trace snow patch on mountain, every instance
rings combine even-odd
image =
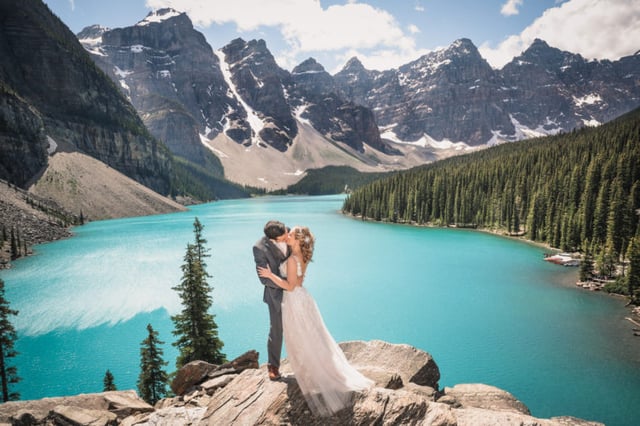
[[[118,81],[121,86],[126,92],[128,95],[130,92],[130,88],[127,83],[126,79],[129,75],[133,74],[133,71],[127,71],[123,70],[116,66],[114,68],[114,73],[119,79]]]
[[[48,155],[52,155],[53,154],[57,151],[58,145],[54,139],[48,135],[47,135],[46,139],[47,137],[48,146],[47,151]]]
[[[446,150],[465,151],[471,148],[469,145],[463,142],[454,142],[447,139],[437,140],[425,133],[421,138],[415,141],[404,141],[399,138],[392,129],[395,125],[391,125],[380,129],[381,133],[381,138],[390,140],[396,143],[416,146],[424,148],[431,147],[440,150]]]
[[[592,93],[579,98],[578,98],[574,96],[573,99],[575,105],[579,107],[585,105],[593,105],[597,103],[602,103],[603,101],[600,95],[595,93]]]
[[[229,65],[226,61],[226,56],[222,50],[215,50],[214,52],[220,62],[220,67],[224,78],[233,95],[240,103],[247,113],[247,120],[252,130],[252,145],[256,145],[262,140],[259,136],[261,130],[265,127],[265,123],[251,107],[245,101],[239,94],[235,85],[232,80],[231,72]]]
[[[174,17],[181,15],[181,13],[175,10],[171,9],[161,9],[149,13],[144,19],[136,24],[138,26],[144,26],[149,25],[153,23],[159,23]]]
[[[520,140],[544,136],[551,133],[545,131],[539,127],[536,129],[532,129],[527,126],[522,124],[514,117],[510,114],[509,116],[513,125],[515,128],[515,135],[511,140]]]
[[[593,119],[586,120],[588,119],[584,119],[582,120],[585,126],[590,127],[596,127],[601,125],[602,123],[592,118]]]
[[[302,116],[308,107],[308,106],[309,105],[305,104],[295,108],[294,113],[295,118],[300,122],[307,125],[312,126],[312,124],[307,118],[303,118]]]

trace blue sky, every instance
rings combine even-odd
[[[555,47],[579,54],[589,59],[618,59],[640,50],[640,1],[634,0],[113,0],[106,1],[85,0],[43,0],[76,34],[87,25],[98,24],[111,28],[130,26],[143,19],[149,11],[168,6],[188,14],[197,30],[202,32],[213,49],[219,49],[235,38],[264,39],[281,67],[290,70],[305,59],[313,57],[331,73],[338,72],[350,57],[357,56],[368,69],[382,70],[396,67],[416,59],[427,52],[450,45],[455,39],[470,38],[493,68],[499,68],[526,49],[538,37]]]

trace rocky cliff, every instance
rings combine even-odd
[[[186,365],[177,374],[171,386],[178,396],[160,401],[153,407],[141,400],[134,391],[110,392],[30,401],[10,402],[0,405],[0,421],[23,425],[61,424],[68,425],[259,425],[324,425],[328,424],[353,425],[394,425],[405,424],[439,426],[518,425],[561,426],[594,426],[602,424],[566,416],[543,419],[533,417],[525,405],[506,391],[485,384],[463,384],[439,389],[440,373],[436,363],[429,354],[407,345],[391,344],[380,341],[353,341],[340,343],[348,360],[363,373],[375,381],[375,386],[369,390],[353,394],[352,405],[329,418],[315,418],[309,410],[286,360],[283,364],[283,379],[275,382],[268,380],[266,366],[258,367],[258,352],[250,351],[229,363],[219,366],[196,361]]]
[[[299,112],[299,117],[310,122],[314,128],[330,140],[343,142],[357,152],[364,153],[365,144],[383,153],[400,153],[391,148],[381,140],[374,114],[370,109],[345,99],[339,95],[333,79],[314,58],[310,58],[293,69],[291,73],[292,81],[289,91],[294,100],[293,105]]]
[[[383,170],[400,169],[499,143],[566,131],[606,122],[640,105],[640,54],[613,61],[588,61],[578,55],[556,49],[539,40],[500,70],[493,70],[470,39],[460,39],[443,49],[434,51],[396,69],[369,71],[354,57],[333,77],[311,57],[289,72],[278,66],[263,40],[235,40],[213,51],[186,15],[167,8],[153,13],[133,27],[111,30],[89,28],[77,35],[96,62],[114,79],[136,107],[153,134],[166,143],[174,153],[197,161],[203,155],[201,142],[219,158],[229,178],[247,175],[246,169],[254,170],[257,175],[237,181],[267,187],[265,179],[257,174],[263,168],[256,161],[292,170],[300,177],[310,164],[348,165],[364,171],[376,165]],[[353,158],[347,161],[340,156],[300,160],[299,154],[315,133]],[[282,173],[277,183],[290,185],[292,171]],[[228,139],[246,148],[243,152],[228,145]],[[275,162],[269,149],[274,149],[283,159]],[[298,154],[290,155],[297,145]]]
[[[417,165],[420,161],[385,157],[400,153],[381,140],[374,114],[370,109],[344,98],[337,90],[330,75],[312,58],[290,72],[279,67],[264,41],[236,39],[213,51],[185,14],[167,8],[151,13],[134,26],[112,30],[96,26],[86,28],[77,36],[96,62],[116,83],[136,108],[150,131],[167,145],[173,153],[205,167],[211,167],[212,161],[201,159],[211,155],[202,151],[210,150],[224,167],[224,176],[240,183],[256,186],[287,185],[295,182],[306,169],[336,164],[354,166],[361,170],[368,170],[381,164],[394,169]],[[280,171],[277,179],[270,172],[268,181],[259,171],[266,167],[274,167]],[[324,148],[314,143],[322,137]],[[249,171],[254,173],[252,177],[243,178]],[[229,140],[241,147],[230,145]],[[366,146],[373,148],[366,153]]]
[[[368,141],[373,147],[381,144],[373,115],[365,108],[355,106],[341,98],[331,88],[308,84],[308,70],[290,73],[280,68],[263,40],[245,41],[239,38],[215,51],[207,44],[202,34],[195,30],[187,15],[170,9],[163,9],[152,13],[134,26],[110,30],[98,26],[88,27],[77,35],[99,66],[114,80],[136,108],[152,133],[167,144],[173,153],[202,164],[203,152],[202,138],[210,140],[221,134],[247,147],[258,145],[269,146],[281,152],[288,151],[298,134],[297,109],[306,103],[303,96],[321,99],[328,93],[333,93],[333,98],[314,113],[306,112],[326,124],[319,130],[329,138],[334,137],[362,152],[362,141]],[[346,124],[347,131],[339,129],[340,123]],[[331,81],[331,76],[325,73],[324,77]]]
[[[105,163],[162,194],[168,194],[170,189],[170,155],[166,148],[150,135],[134,109],[106,75],[96,67],[73,33],[39,0],[5,0],[0,3],[0,92],[2,100],[0,106],[0,177],[24,187],[47,163],[47,150],[52,145],[49,139],[67,144]]]
[[[78,35],[100,68],[109,75],[136,109],[149,131],[160,140],[175,154],[212,171],[219,177],[223,174],[221,163],[200,141],[200,133],[205,135],[223,130],[221,123],[207,118],[222,116],[228,107],[236,106],[234,99],[228,96],[217,58],[201,33],[194,30],[190,20],[183,14],[176,14],[167,8],[151,14],[134,26],[112,30],[97,26],[87,28]]]
[[[553,48],[541,40],[536,40],[526,51],[499,70],[493,70],[482,57],[471,40],[459,39],[446,48],[431,52],[401,67],[381,72],[366,70],[356,58],[351,59],[334,77],[336,86],[345,97],[373,110],[384,138],[444,147],[460,142],[472,146],[482,146],[571,130],[588,125],[602,124],[635,108],[640,105],[640,53],[614,61],[587,61],[579,55]]]

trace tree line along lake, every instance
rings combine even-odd
[[[624,299],[576,289],[577,268],[565,268],[543,261],[543,247],[471,230],[416,227],[359,221],[340,213],[344,195],[314,197],[304,196],[261,197],[243,200],[229,200],[195,206],[182,213],[93,222],[74,229],[75,237],[35,247],[35,255],[15,262],[12,269],[0,272],[11,307],[21,313],[13,320],[19,334],[16,363],[21,381],[16,388],[24,399],[102,391],[105,370],[112,371],[117,389],[135,389],[140,363],[140,344],[146,336],[149,322],[159,332],[169,373],[176,369],[172,316],[180,310],[180,299],[172,288],[179,283],[185,248],[191,242],[194,217],[201,221],[211,257],[207,259],[215,318],[227,357],[231,359],[253,348],[260,352],[260,362],[264,364],[269,313],[262,301],[262,288],[256,276],[251,249],[269,218],[310,227],[317,240],[315,257],[308,270],[305,283],[317,302],[327,325],[337,341],[374,339],[409,344],[432,354],[441,371],[440,387],[464,383],[485,383],[509,391],[539,417],[568,415],[615,425],[640,425],[640,415],[635,409],[640,403],[640,339],[633,336]]]

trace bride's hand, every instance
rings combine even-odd
[[[272,272],[269,266],[268,264],[266,268],[262,267],[258,267],[258,274],[260,277],[267,278],[271,278],[272,274]]]

